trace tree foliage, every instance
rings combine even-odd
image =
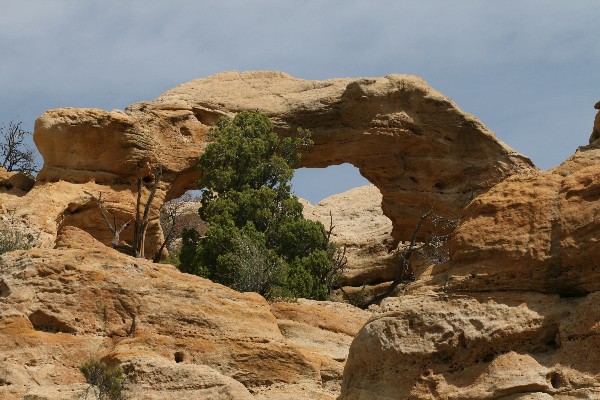
[[[86,398],[89,391],[91,390],[97,400],[123,400],[122,390],[125,380],[122,369],[118,367],[110,368],[102,362],[94,359],[90,359],[84,363],[79,367],[80,371],[84,375],[89,386],[86,392]]]
[[[201,237],[194,231],[184,232],[179,268],[185,272],[198,274],[241,291],[254,291],[269,297],[299,297],[323,299],[328,296],[333,261],[327,233],[321,223],[303,219],[302,206],[291,192],[290,181],[299,159],[299,149],[312,143],[306,131],[300,131],[298,137],[281,139],[275,134],[270,119],[258,113],[242,112],[232,119],[221,119],[211,131],[212,141],[198,160],[202,175],[198,183],[202,193],[200,215],[209,224],[205,236]]]

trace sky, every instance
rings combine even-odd
[[[582,145],[587,144],[596,110],[592,107],[600,100],[600,36],[598,28],[599,0],[452,0],[262,0],[170,1],[149,0],[0,0],[0,124],[19,120],[31,131],[36,117],[48,109],[64,107],[95,107],[109,110],[122,108],[137,101],[154,99],[170,87],[226,70],[279,70],[304,79],[383,76],[392,73],[418,74],[431,85],[455,101],[464,110],[476,116],[514,149],[530,157],[543,170],[557,165]],[[348,165],[321,171],[298,170],[293,183],[296,194],[313,201],[366,183],[354,167]]]

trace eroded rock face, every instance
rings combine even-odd
[[[307,81],[276,72],[228,72],[189,82],[166,92],[154,101],[133,104],[124,111],[109,112],[96,109],[62,109],[48,111],[37,120],[34,135],[35,141],[44,158],[44,167],[38,176],[39,185],[60,180],[75,183],[94,183],[104,186],[107,193],[134,196],[136,177],[143,177],[152,182],[152,171],[161,167],[164,176],[151,214],[152,222],[148,242],[148,253],[156,250],[162,234],[156,224],[157,212],[163,201],[179,197],[185,190],[194,188],[198,173],[195,161],[206,145],[206,133],[219,117],[245,110],[258,110],[268,115],[274,122],[277,132],[283,135],[294,135],[298,127],[311,130],[316,145],[304,156],[301,167],[322,167],[347,162],[352,164],[381,191],[383,212],[393,223],[392,236],[397,240],[408,240],[422,210],[435,206],[437,213],[446,216],[458,214],[471,198],[512,174],[534,169],[530,161],[501,142],[484,125],[416,76],[392,75],[382,78],[335,79],[324,81]],[[126,220],[132,216],[135,202],[107,205]],[[85,229],[104,242],[103,223]],[[133,236],[127,230],[123,237]],[[83,227],[74,221],[72,226]]]
[[[331,240],[346,249],[347,264],[340,282],[343,286],[357,286],[370,285],[393,280],[397,265],[397,256],[390,251],[395,248],[397,243],[391,237],[392,225],[391,220],[382,214],[381,203],[382,195],[374,185],[366,185],[331,196],[314,205],[302,199],[305,218],[321,222],[327,230],[333,225]]]
[[[128,257],[106,247],[81,230],[69,227],[60,236],[57,249],[36,249],[7,253],[0,257],[0,398],[13,399],[44,392],[47,399],[75,398],[86,387],[77,367],[89,358],[99,358],[110,364],[120,363],[128,378],[126,390],[132,397],[152,399],[167,398],[174,390],[178,396],[203,399],[251,399],[255,392],[268,399],[286,387],[290,398],[311,392],[318,398],[333,400],[339,392],[342,371],[351,339],[370,314],[347,305],[312,302],[302,305],[269,304],[255,293],[239,293],[201,278],[181,273],[171,266]],[[328,325],[317,324],[317,314],[328,319]]]
[[[464,218],[451,240],[451,257],[448,262],[419,270],[417,281],[405,288],[398,297],[385,300],[379,313],[360,331],[352,345],[345,371],[341,399],[553,399],[600,398],[600,310],[599,215],[600,149],[592,134],[591,145],[581,148],[560,166],[552,170],[511,177],[475,199],[466,209]]]
[[[27,193],[33,187],[35,183],[35,179],[23,173],[17,172],[7,172],[4,168],[0,167],[0,192],[19,196]]]

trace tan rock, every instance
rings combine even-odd
[[[128,377],[127,391],[134,397],[151,399],[166,398],[172,393],[191,398],[251,398],[250,391],[275,399],[284,386],[299,394],[308,391],[321,398],[332,400],[338,395],[343,365],[353,333],[366,321],[369,313],[341,304],[310,302],[293,305],[269,305],[259,294],[240,293],[198,277],[181,273],[173,267],[123,255],[102,245],[90,235],[74,227],[64,228],[57,242],[59,249],[36,249],[6,253],[0,256],[0,380],[0,399],[16,399],[25,396],[52,399],[75,398],[81,391],[83,379],[77,367],[90,358],[101,359],[111,365],[120,364]],[[315,325],[318,315],[330,315],[328,324]],[[270,308],[279,310],[282,320],[275,317]]]
[[[7,172],[4,168],[0,167],[0,193],[7,193],[19,196],[26,194],[33,187],[35,183],[35,179],[34,178],[23,173],[17,172]]]
[[[306,81],[276,72],[227,72],[184,84],[166,92],[154,101],[134,104],[124,112],[93,109],[61,109],[48,111],[36,120],[34,139],[46,162],[38,177],[39,185],[63,180],[73,183],[95,183],[103,186],[107,197],[129,197],[130,201],[113,205],[124,220],[131,219],[134,202],[129,194],[135,192],[135,181],[138,176],[152,182],[151,170],[162,167],[163,177],[151,215],[152,222],[157,222],[159,208],[163,202],[180,196],[188,189],[194,188],[198,173],[195,161],[206,145],[206,133],[220,116],[232,115],[242,110],[258,110],[265,113],[274,121],[277,131],[283,135],[295,134],[297,128],[311,129],[315,145],[303,158],[302,167],[319,167],[348,162],[358,167],[363,175],[379,188],[383,195],[382,204],[384,214],[392,220],[392,236],[397,240],[408,239],[423,208],[435,207],[440,215],[456,215],[472,196],[515,173],[534,169],[530,161],[501,142],[474,117],[464,112],[450,100],[430,87],[420,78],[404,75],[392,75],[382,78],[335,79],[326,81]],[[155,252],[162,238],[158,224],[154,223],[149,233],[148,253]],[[96,223],[84,227],[81,222],[73,222],[74,226],[85,229],[107,244],[102,224]],[[124,238],[131,237],[130,227],[124,234]],[[63,204],[63,214],[67,213],[67,204]]]
[[[564,299],[559,297],[532,293],[497,293],[488,294],[452,295],[407,295],[386,300],[381,310],[359,333],[352,344],[345,372],[341,399],[429,399],[433,398],[456,399],[541,398],[574,398],[582,393],[598,393],[600,374],[595,353],[600,334],[597,328],[590,329],[590,321],[600,321],[597,304],[598,292],[583,298]],[[572,322],[582,317],[582,313],[586,313],[587,326],[579,326]],[[592,353],[584,355],[585,350],[593,348]]]
[[[128,361],[122,366],[132,384],[127,385],[126,393],[132,398],[143,400],[161,400],[167,398],[210,400],[250,400],[254,398],[243,384],[220,373],[214,369],[204,365],[180,363],[160,357],[139,357]]]
[[[447,287],[456,290],[528,290],[569,295],[600,290],[600,272],[597,261],[600,256],[600,241],[597,234],[600,209],[598,183],[600,179],[600,164],[583,168],[564,177],[551,172],[508,179],[473,201],[465,211],[465,218],[457,230],[451,244],[451,268]]]
[[[341,279],[342,286],[359,286],[392,280],[397,264],[397,257],[391,251],[397,244],[391,236],[392,228],[392,223],[383,213],[381,207],[382,195],[374,185],[367,185],[331,196],[314,205],[302,199],[305,218],[320,221],[328,230],[333,220],[331,240],[341,246],[346,246],[347,265]]]
[[[398,297],[385,300],[380,310],[359,333],[352,344],[345,371],[340,400],[401,398],[422,399],[553,399],[600,398],[600,367],[597,362],[600,349],[600,281],[598,233],[600,166],[597,143],[580,149],[560,166],[550,171],[517,175],[507,179],[473,200],[465,210],[463,219],[451,240],[451,257],[449,261],[417,271],[418,280],[402,290]]]
[[[299,389],[304,392],[303,399],[310,394],[310,398],[327,398],[334,399],[339,395],[343,371],[352,339],[370,317],[371,313],[346,304],[334,302],[321,302],[299,298],[297,302],[279,302],[271,305],[271,310],[278,320],[278,325],[285,338],[291,343],[315,359],[319,359],[321,379],[323,390],[317,391],[308,387],[282,387],[268,388],[259,392],[266,399],[277,398],[279,392],[282,397],[288,398]],[[329,397],[324,397],[326,393]]]
[[[361,399],[553,399],[600,398],[600,367],[596,361],[600,350],[600,282],[598,222],[600,213],[600,162],[597,141],[576,153],[557,168],[544,172],[532,172],[511,177],[474,199],[464,211],[464,218],[452,237],[450,261],[416,271],[418,280],[402,289],[397,297],[385,300],[380,310],[359,333],[352,344],[345,371],[340,400]]]

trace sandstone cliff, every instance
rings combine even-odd
[[[600,171],[600,143],[595,136],[598,126],[598,116],[589,145],[581,148],[560,166],[550,171],[525,174],[509,178],[478,197],[466,208],[463,220],[451,239],[451,261],[419,270],[419,278],[395,297],[384,300],[380,311],[359,333],[352,344],[345,372],[341,399],[582,399],[600,398],[600,269],[599,261]]]
[[[342,370],[352,338],[368,318],[369,313],[344,304],[301,300],[296,304],[268,304],[259,294],[240,293],[198,277],[180,273],[174,267],[131,258],[106,247],[78,228],[68,228],[59,236],[57,249],[36,249],[7,253],[0,257],[0,399],[73,399],[86,389],[77,367],[89,358],[100,358],[109,363],[120,363],[128,377],[127,394],[132,399],[192,398],[197,399],[259,399],[294,398],[334,399],[339,392]]]

